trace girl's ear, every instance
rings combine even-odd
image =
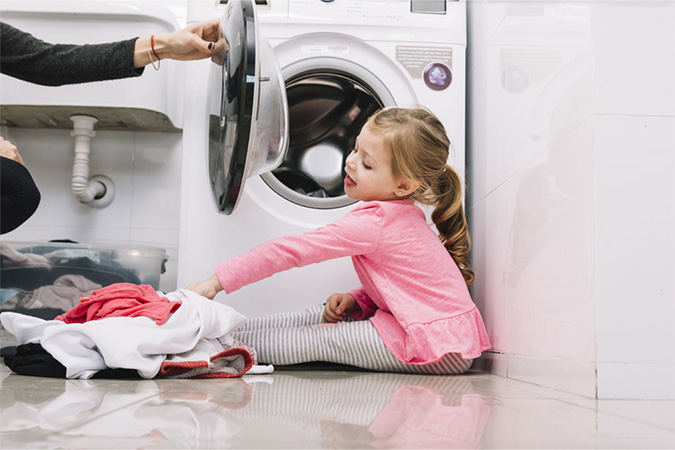
[[[420,185],[417,181],[410,179],[404,179],[399,182],[397,186],[396,195],[401,198],[407,197],[418,189]]]

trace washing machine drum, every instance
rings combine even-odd
[[[383,106],[378,99],[353,77],[345,73],[322,71],[303,73],[285,82],[290,120],[290,144],[286,157],[280,167],[272,172],[288,188],[311,197],[332,198],[345,195],[343,181],[345,176],[344,169],[346,159],[354,145],[357,135],[370,116]],[[344,198],[349,203],[353,203],[350,199]]]
[[[216,45],[212,59],[209,87],[209,174],[213,197],[219,212],[230,214],[235,208],[243,190],[247,178],[268,172],[280,165],[287,151],[289,139],[288,106],[284,81],[271,48],[265,39],[259,39],[253,2],[249,0],[230,1],[220,24],[221,36]]]

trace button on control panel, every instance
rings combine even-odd
[[[411,10],[412,13],[427,14],[447,14],[447,9],[446,0],[410,0]]]

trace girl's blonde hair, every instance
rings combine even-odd
[[[419,188],[412,194],[412,198],[421,204],[436,205],[431,216],[439,233],[439,237],[458,266],[467,284],[474,282],[474,274],[468,259],[471,242],[462,202],[461,182],[456,172],[447,164],[450,142],[444,127],[438,118],[428,110],[420,108],[411,109],[391,107],[380,110],[368,119],[365,127],[383,138],[385,146],[391,150],[392,162],[392,169],[394,176],[414,180],[419,183]]]

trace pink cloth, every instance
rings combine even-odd
[[[272,240],[216,266],[216,273],[225,291],[229,293],[281,271],[339,257],[350,256],[363,287],[350,292],[357,300],[363,311],[356,319],[370,318],[389,350],[403,363],[425,364],[437,361],[446,353],[460,353],[464,359],[473,359],[491,347],[480,313],[471,299],[465,282],[459,269],[426,220],[423,211],[410,200],[363,203],[341,219],[314,231]]]
[[[138,285],[127,283],[116,283],[93,292],[90,297],[81,297],[80,303],[64,314],[57,316],[55,320],[61,320],[67,323],[83,323],[108,317],[135,317],[140,316],[152,318],[159,325],[164,324],[170,315],[180,307],[180,302],[171,302],[165,297],[160,297],[150,285]]]

